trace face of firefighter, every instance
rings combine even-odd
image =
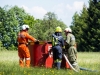
[[[68,35],[68,32],[66,31],[64,31],[66,36]]]
[[[28,32],[28,30],[30,29],[26,28],[26,32]]]

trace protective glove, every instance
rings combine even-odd
[[[35,44],[39,44],[39,40],[37,40],[36,39]]]
[[[62,49],[62,53],[64,54],[68,54],[67,53],[66,49]]]

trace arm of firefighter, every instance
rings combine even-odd
[[[35,42],[38,40],[36,39],[27,33],[26,35],[26,39],[27,38],[32,41]]]
[[[67,36],[65,42],[65,44],[69,46],[70,44],[70,36]]]
[[[58,37],[54,34],[51,35],[55,38],[56,38]]]
[[[63,37],[62,38],[62,48],[65,49],[65,43]]]
[[[67,50],[65,49],[63,49],[62,53],[65,54],[67,54]]]
[[[63,54],[67,53],[66,52],[65,45],[63,42],[62,49]]]

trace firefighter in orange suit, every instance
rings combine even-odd
[[[17,37],[18,45],[18,51],[19,61],[19,65],[22,67],[24,67],[24,58],[25,60],[25,65],[26,67],[30,67],[30,54],[27,44],[28,44],[28,40],[30,40],[34,42],[35,42],[39,41],[30,35],[28,33],[29,26],[27,25],[22,25],[21,30],[18,34],[18,39]]]

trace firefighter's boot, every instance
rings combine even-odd
[[[24,63],[23,59],[19,59],[19,63],[20,67],[24,67]]]
[[[59,70],[61,66],[61,62],[57,62],[57,69]]]
[[[78,64],[75,62],[71,65],[76,69],[74,70],[80,71]]]

